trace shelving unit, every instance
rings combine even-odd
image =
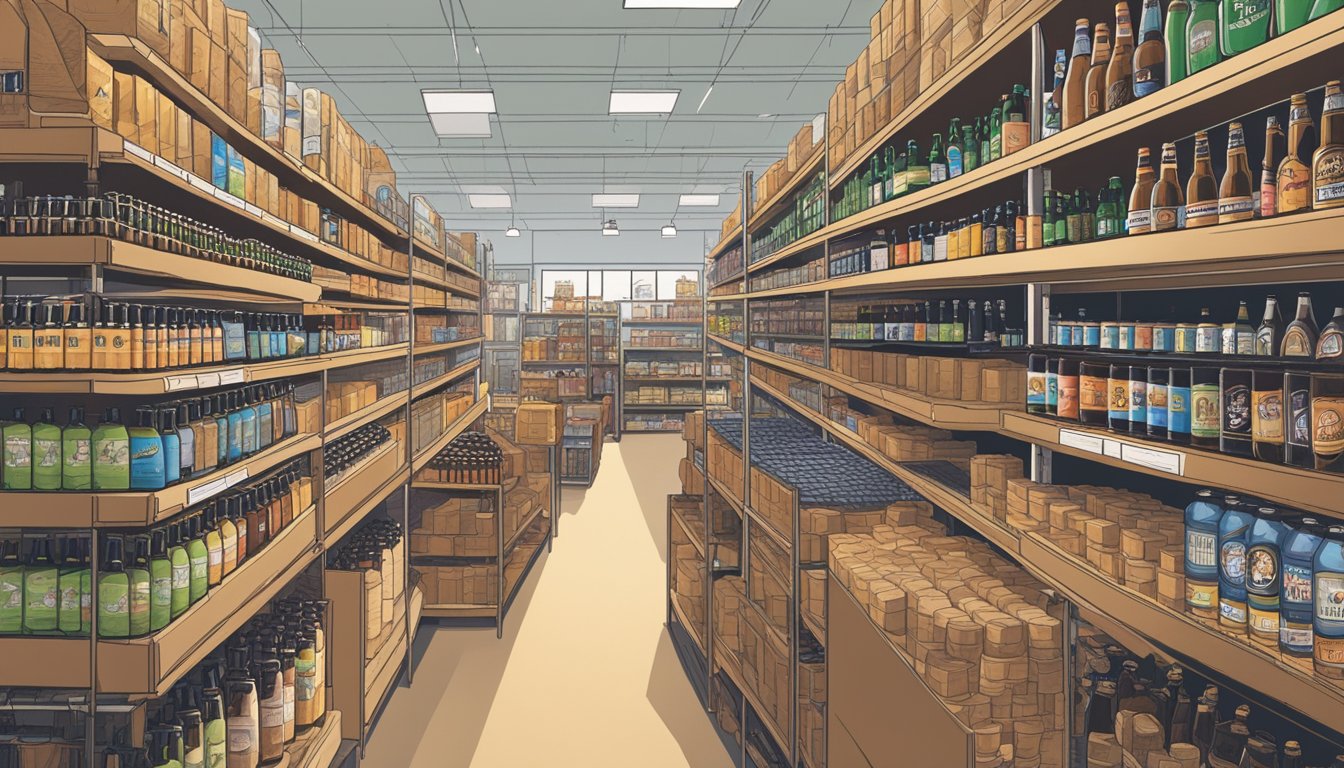
[[[626,432],[678,432],[686,413],[704,408],[708,384],[704,366],[703,301],[697,298],[666,301],[633,301],[621,303],[620,337],[621,341],[616,433],[617,440]]]

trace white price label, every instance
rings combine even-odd
[[[319,241],[317,236],[297,225],[291,224],[289,226],[290,233],[303,239],[315,242]]]
[[[190,389],[194,389],[199,387],[197,375],[183,375],[181,376],[175,376],[165,377],[164,382],[165,392],[175,392]]]
[[[188,490],[188,505],[193,505],[205,500],[226,490],[229,486],[226,478],[219,478],[197,486]]]
[[[160,168],[185,181],[188,181],[188,174],[186,170],[175,164],[159,156],[155,156],[154,161],[155,165]]]
[[[267,212],[263,211],[261,214],[261,218],[266,222],[283,229],[289,229],[289,223]]]
[[[220,385],[242,384],[245,380],[245,370],[241,368],[227,370],[217,373]]]
[[[1176,452],[1148,448],[1124,443],[1121,458],[1126,462],[1177,475],[1183,475],[1183,454]]]
[[[239,209],[244,209],[244,201],[224,190],[214,188],[213,193],[214,197],[230,205]]]
[[[216,373],[204,373],[197,376],[199,388],[213,388],[222,385],[220,374]]]
[[[1118,441],[1108,439],[1104,439],[1104,454],[1109,457],[1118,459],[1122,458],[1122,449],[1124,444]]]
[[[250,214],[261,219],[264,214],[263,210],[259,207],[249,202],[245,202],[245,210]]]
[[[154,163],[155,155],[137,144],[128,140],[124,140],[124,151],[130,154],[152,163]]]
[[[1104,442],[1103,438],[1084,433],[1066,429],[1059,429],[1058,442],[1063,445],[1098,454],[1104,453]]]
[[[212,183],[194,174],[188,174],[188,180],[192,187],[211,195],[214,195],[215,188]]]
[[[228,487],[232,487],[247,480],[249,476],[248,468],[244,467],[228,475],[225,479]]]

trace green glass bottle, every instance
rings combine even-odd
[[[81,561],[80,584],[80,634],[87,637],[92,634],[94,611],[95,593],[91,563],[93,542],[93,538],[81,538],[78,543]]]
[[[86,631],[83,615],[83,609],[87,602],[87,595],[85,591],[89,577],[89,569],[83,553],[82,538],[68,537],[62,540],[62,551],[61,562],[58,574],[58,631],[68,636],[78,636]]]
[[[1219,41],[1219,5],[1217,0],[1190,0],[1191,7],[1186,36],[1187,72],[1192,75],[1217,63],[1222,59]]]
[[[946,153],[943,146],[943,138],[941,133],[933,133],[929,157],[930,185],[948,180],[948,162]]]
[[[58,629],[58,568],[51,555],[50,538],[41,538],[31,542],[28,560],[24,571],[23,586],[24,593],[23,624],[25,634],[52,634]]]
[[[150,589],[150,631],[157,631],[166,627],[172,618],[172,564],[168,555],[166,530],[159,528],[150,533],[149,567]]]
[[[92,431],[84,422],[84,408],[74,406],[70,410],[69,421],[61,433],[62,455],[61,488],[67,491],[89,491],[92,486]]]
[[[149,731],[147,737],[150,768],[183,768],[183,737],[181,725],[161,725]]]
[[[168,557],[170,562],[171,576],[170,618],[175,619],[187,610],[192,602],[190,592],[191,560],[182,542],[182,531],[183,523],[171,524],[167,529],[168,539]]]
[[[1308,20],[1314,20],[1322,17],[1331,12],[1344,8],[1344,0],[1316,0],[1313,6]]]
[[[120,418],[120,408],[108,408],[99,425],[92,431],[92,490],[123,491],[130,489],[130,477],[129,435]]]
[[[988,161],[999,160],[1002,155],[1002,123],[1005,106],[1009,100],[1009,96],[1004,94],[998,107],[991,112],[988,119],[989,150]]]
[[[21,633],[23,628],[23,607],[24,567],[20,559],[20,542],[14,539],[0,540],[0,635]]]
[[[1098,199],[1096,213],[1096,224],[1093,236],[1099,239],[1109,238],[1115,234],[1114,228],[1117,216],[1114,192],[1109,188],[1103,188]]]
[[[983,118],[976,118],[976,135],[980,147],[978,155],[978,165],[985,165],[991,158],[988,125],[987,119]]]
[[[1313,4],[1312,0],[1274,0],[1274,14],[1275,35],[1280,36],[1305,24],[1309,17]]]
[[[928,187],[930,183],[930,168],[927,155],[921,155],[917,142],[912,139],[907,142],[907,192],[912,193]]]
[[[948,174],[949,178],[955,178],[965,172],[964,146],[962,138],[963,134],[960,125],[960,119],[953,117],[950,122],[947,137],[947,152]]]
[[[227,765],[228,753],[228,735],[224,704],[221,691],[218,687],[207,687],[204,691],[204,724],[203,728],[204,740],[205,764],[206,768],[222,768]]]
[[[1169,85],[1185,78],[1188,74],[1187,47],[1187,31],[1190,9],[1187,0],[1172,0],[1167,9],[1167,16],[1164,34],[1164,40],[1166,48],[1166,84]]]
[[[32,427],[32,482],[34,490],[60,490],[62,486],[62,429],[55,422],[53,409],[47,408],[42,411],[39,419]]]
[[[1221,0],[1219,5],[1220,27],[1220,46],[1223,57],[1230,57],[1248,50],[1264,43],[1269,37],[1272,5],[1270,0]]]
[[[975,134],[974,126],[970,125],[966,125],[962,127],[962,139],[963,161],[964,171],[969,172],[975,170],[979,165],[979,141]]]
[[[208,589],[208,567],[209,555],[201,529],[201,521],[199,515],[189,519],[186,523],[188,532],[185,546],[189,561],[190,568],[189,577],[189,594],[191,603],[194,604],[204,597]]]
[[[25,491],[32,489],[32,429],[26,422],[23,408],[14,408],[12,421],[4,422],[0,430],[0,440],[3,440],[3,467],[0,477],[4,490]]]
[[[124,567],[123,554],[124,539],[116,535],[108,535],[104,545],[104,557],[99,564],[97,606],[98,636],[102,638],[128,638],[130,634],[130,581]]]
[[[130,637],[141,637],[147,635],[150,629],[150,610],[151,596],[148,547],[148,539],[141,534],[130,538],[131,559],[130,566],[126,571],[130,586],[129,609]]]

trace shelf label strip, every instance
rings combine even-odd
[[[153,159],[154,165],[176,176],[184,181],[189,181],[187,171],[179,166],[157,155]]]
[[[173,392],[199,388],[198,377],[195,375],[181,375],[165,377],[164,382],[164,388],[165,392]]]
[[[1100,437],[1065,429],[1060,429],[1057,440],[1059,444],[1102,455],[1104,451],[1104,440]]]
[[[1059,429],[1057,441],[1059,444],[1096,454],[1113,458],[1123,462],[1180,476],[1184,475],[1185,453],[1147,447],[1122,441],[1067,429]]]
[[[241,368],[237,368],[217,373],[221,387],[222,385],[240,384],[245,382],[245,370]]]
[[[124,151],[142,159],[153,164],[155,155],[137,144],[129,140],[124,140]]]
[[[212,497],[248,479],[250,475],[248,468],[243,467],[224,477],[213,480],[209,482],[188,490],[188,506],[193,505]]]

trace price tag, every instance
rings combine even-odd
[[[248,479],[249,475],[249,470],[245,467],[227,475],[225,479],[226,483],[226,487],[232,487]]]
[[[173,392],[199,388],[198,378],[196,375],[166,376],[164,382],[165,392]]]
[[[1184,454],[1165,450],[1153,449],[1125,443],[1122,448],[1122,459],[1127,462],[1176,475],[1183,475],[1183,464]]]
[[[214,188],[213,193],[214,197],[230,205],[239,209],[244,209],[244,201],[224,190]]]
[[[193,174],[188,174],[188,180],[192,187],[193,187],[212,196],[216,188],[208,181],[200,177]]]
[[[282,229],[289,229],[289,223],[267,212],[263,211],[260,216],[264,221]]]
[[[173,163],[159,156],[155,156],[154,161],[155,165],[160,168],[185,181],[189,181],[187,171]]]
[[[222,477],[197,486],[188,490],[188,505],[194,505],[202,501],[220,493],[227,489],[229,485],[227,477]]]
[[[299,226],[294,224],[290,224],[289,229],[292,234],[306,240],[313,242],[320,242],[317,236]]]
[[[198,386],[203,389],[221,386],[221,377],[219,373],[204,373],[198,375]]]
[[[1104,439],[1104,454],[1109,457],[1118,459],[1122,459],[1122,449],[1124,444],[1118,441],[1108,439]]]
[[[245,370],[239,368],[221,372],[217,374],[220,385],[228,385],[245,383]]]
[[[1104,453],[1104,439],[1099,437],[1084,433],[1066,429],[1059,429],[1058,442],[1063,445],[1094,453],[1100,454]]]
[[[153,164],[155,157],[153,153],[129,140],[124,140],[124,151],[130,154],[138,157]]]
[[[260,207],[248,202],[245,202],[245,209],[249,214],[262,219],[264,212]]]

